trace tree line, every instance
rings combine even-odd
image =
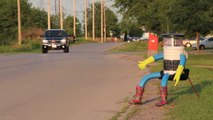
[[[206,35],[212,32],[213,28],[213,0],[114,0],[114,6],[118,8],[118,12],[122,15],[122,19],[118,20],[116,13],[110,9],[111,8],[106,7],[106,28],[107,36],[109,36],[110,31],[113,32],[113,36],[118,36],[122,33],[130,34],[128,35],[133,36],[141,36],[144,31],[149,31],[160,34],[168,32],[177,32],[184,33],[189,36],[195,36],[196,32],[201,34]],[[40,34],[47,29],[47,12],[41,9],[33,7],[31,3],[28,2],[28,0],[21,0],[21,13],[22,27],[23,35],[32,39]],[[17,42],[17,29],[18,31],[17,22],[17,0],[1,0],[0,3],[1,10],[0,11],[0,45],[9,45]],[[95,36],[99,37],[101,33],[100,30],[101,25],[100,10],[100,2],[95,2],[95,26],[96,34]],[[69,15],[64,15],[64,28],[69,34],[73,34],[73,16]],[[87,10],[88,14],[88,36],[91,37],[92,35],[92,5],[89,5]],[[76,31],[78,37],[84,34],[82,21],[77,18]],[[51,28],[59,28],[58,20],[57,15],[51,15]]]
[[[146,29],[146,31],[150,31],[155,33],[178,32],[184,33],[189,36],[195,36],[195,32],[202,34],[202,35],[206,35],[212,32],[213,30],[213,1],[211,0],[113,0],[115,1],[114,6],[118,8],[120,13],[123,15],[122,23],[128,25],[127,23],[134,23],[141,27]],[[126,29],[130,27],[128,27],[124,30],[129,31]]]
[[[21,13],[22,29],[22,33],[23,39],[33,39],[40,36],[47,28],[47,13],[45,10],[38,8],[33,7],[31,3],[30,4],[28,0],[21,0]],[[0,45],[8,45],[15,44],[17,41],[18,22],[17,17],[18,17],[17,8],[17,0],[1,0],[0,3],[1,10],[0,11]],[[113,11],[106,7],[106,15],[107,31],[112,30],[115,32],[115,33],[119,31],[117,25],[118,21],[117,17]],[[100,35],[100,26],[101,21],[100,16],[100,2],[96,2],[95,5],[96,12],[95,13],[95,17],[96,36],[99,37]],[[69,34],[73,34],[73,16],[69,15],[65,15],[63,12],[64,20],[64,28]],[[84,33],[83,28],[84,25],[80,24],[85,20],[81,21],[77,18],[76,19],[76,33],[77,37],[81,37]],[[88,31],[89,36],[91,36],[92,26],[92,5],[89,5],[91,6],[87,9],[88,15]],[[51,29],[55,29],[60,28],[59,25],[59,16],[57,15],[51,15]]]
[[[22,31],[23,39],[34,39],[39,37],[47,28],[47,13],[45,10],[33,7],[31,3],[28,2],[28,0],[21,0],[21,15],[22,27]],[[17,40],[18,23],[17,16],[18,18],[17,7],[17,0],[1,0],[0,3],[1,10],[0,11],[0,38],[0,45],[7,45],[16,44]],[[73,33],[72,27],[73,29],[73,17],[71,16],[68,16],[64,17],[64,25],[69,34]],[[55,29],[59,28],[58,16],[56,15],[51,15],[51,26],[54,30]],[[80,24],[78,25],[77,26],[77,30],[79,37],[82,33],[81,28],[81,24]],[[79,22],[78,18],[76,21]]]

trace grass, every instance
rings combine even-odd
[[[172,119],[177,120],[208,120],[212,119],[213,115],[212,109],[213,107],[213,86],[212,88],[213,82],[213,61],[212,63],[213,57],[213,53],[208,53],[210,54],[191,54],[189,55],[189,59],[187,61],[186,68],[190,68],[190,78],[199,94],[200,98],[197,98],[197,97],[192,90],[191,86],[188,81],[180,81],[176,87],[173,87],[174,83],[173,81],[169,82],[168,89],[169,87],[168,96],[168,100],[170,104],[169,105],[165,107],[169,112],[168,113],[168,120]],[[151,67],[151,71],[158,71],[162,69],[162,63],[155,66],[156,67]]]
[[[114,52],[132,52],[145,51],[147,49],[147,45],[146,41],[141,41],[143,42],[134,42],[126,43],[121,46],[115,48],[110,51]]]
[[[124,113],[126,113],[129,108],[129,105],[125,105],[120,112],[118,112],[109,120],[118,120],[119,117]]]
[[[133,107],[132,108],[130,104],[126,104],[128,105],[124,105],[121,110],[122,111],[117,112],[110,120],[117,120],[122,116],[124,117],[121,119],[125,120],[129,120],[131,117],[132,116],[139,110],[139,107],[135,106]],[[127,97],[124,99],[124,103],[128,103],[129,99],[129,97]]]
[[[169,96],[169,100],[171,101],[174,106],[170,113],[169,118],[177,120],[197,120],[195,119],[202,120],[208,120],[212,119],[213,115],[213,110],[212,112],[213,104],[213,86],[212,88],[213,82],[213,61],[212,63],[213,58],[213,54],[203,54],[201,55],[198,54],[194,55],[190,55],[190,57],[187,63],[186,67],[190,69],[191,70],[190,75],[191,79],[195,86],[201,98],[197,98],[191,89],[191,87],[188,82],[189,81],[181,82],[179,83],[178,87],[173,87],[173,83],[169,83],[169,89],[171,96]],[[198,66],[202,66],[203,67],[198,67]]]
[[[170,120],[172,119],[177,120],[209,120],[213,118],[213,86],[213,54],[212,50],[206,50],[203,51],[199,54],[197,54],[195,50],[190,49],[186,49],[192,54],[189,54],[189,58],[187,61],[186,68],[190,68],[190,78],[199,94],[200,98],[197,98],[197,97],[194,93],[191,88],[191,86],[188,81],[180,81],[176,87],[174,87],[174,82],[172,81],[168,83],[168,95],[168,100],[170,104],[164,107],[168,112],[167,113],[167,119]],[[121,47],[120,50],[115,50],[118,51],[128,52],[131,51],[135,51],[133,46],[138,43],[131,43],[132,45],[128,43]],[[156,65],[150,67],[151,71],[154,72],[162,70],[162,61],[159,61],[158,64],[154,64]],[[148,48],[144,46],[143,47],[145,48],[141,48],[136,51],[143,51]]]
[[[83,38],[77,38],[76,40],[76,44],[80,44],[91,43],[95,43],[97,41],[86,40],[82,37]],[[72,44],[71,43],[71,45],[72,45]]]
[[[13,53],[11,54],[18,53],[41,53],[41,44],[39,40],[25,40],[22,44],[22,45],[15,44],[13,45],[5,46],[1,45],[0,48],[0,54],[4,54]],[[78,38],[76,41],[75,45],[87,43],[90,43],[94,41],[85,40],[84,38],[83,38]],[[71,43],[70,46],[72,46],[75,44]]]
[[[26,41],[21,45],[16,44],[8,46],[0,46],[0,54],[11,53],[37,53],[41,51],[41,49],[40,42],[36,40],[31,40],[27,41],[26,43]]]

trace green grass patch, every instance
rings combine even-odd
[[[168,100],[170,104],[164,107],[165,109],[169,111],[168,114],[167,119],[170,120],[211,120],[213,117],[213,109],[212,111],[213,105],[213,51],[209,50],[205,50],[200,53],[198,53],[194,50],[190,48],[185,49],[189,52],[190,52],[189,57],[186,64],[186,68],[190,68],[190,78],[199,94],[200,97],[198,99],[197,97],[192,90],[190,83],[187,81],[180,81],[176,87],[173,86],[175,82],[171,81],[168,84]],[[157,64],[151,64],[150,68],[152,72],[156,72],[162,70],[163,68],[163,61],[158,61]],[[132,45],[128,45],[128,43],[121,47],[119,51],[127,52],[131,51],[135,51],[134,48],[134,44],[137,44],[135,43],[131,43]],[[162,50],[162,46],[160,49]]]
[[[172,119],[175,120],[208,120],[212,119],[213,115],[213,110],[212,112],[213,104],[213,74],[213,61],[212,63],[213,58],[213,54],[190,54],[185,67],[190,69],[190,78],[194,85],[200,96],[200,98],[197,98],[197,97],[192,90],[190,83],[187,81],[180,81],[176,87],[173,86],[175,82],[171,81],[169,83],[168,88],[169,86],[168,100],[170,103],[166,108],[170,111],[168,114],[168,120]],[[154,72],[162,70],[162,63],[159,62],[159,64],[150,67],[151,71]]]
[[[119,117],[124,113],[126,113],[129,108],[129,105],[125,105],[120,112],[118,112],[109,120],[118,120]]]
[[[97,41],[87,40],[85,38],[81,37],[82,38],[78,38],[77,37],[76,42],[75,44],[79,44],[90,43],[95,43]],[[71,45],[73,45],[72,42]]]
[[[197,98],[193,92],[190,85],[188,81],[184,82],[180,81],[177,87],[173,87],[174,82],[170,82],[169,85],[169,101],[175,106],[171,110],[169,115],[169,119],[182,120],[209,120],[213,118],[213,110],[212,112],[213,104],[213,86],[212,88],[213,82],[213,64],[212,60],[213,58],[213,54],[197,54],[195,55],[190,55],[186,67],[190,69],[190,77],[194,85],[200,96],[200,98]]]
[[[0,54],[9,53],[37,53],[41,51],[41,46],[39,41],[35,40],[27,40],[29,41],[24,41],[22,45],[17,45],[17,44],[6,46],[0,46]]]
[[[143,41],[141,42],[128,42],[130,43],[127,42],[122,45],[111,50],[113,52],[135,52],[146,51],[148,46],[147,47],[147,42]]]
[[[213,66],[213,53],[208,53],[206,54],[195,54],[189,55],[189,57],[188,61],[190,61],[190,62],[186,64],[191,65],[196,65],[209,66]]]
[[[41,42],[38,40],[24,40],[22,44],[23,45],[13,44],[15,45],[4,46],[0,46],[0,54],[17,53],[41,53]],[[75,44],[71,42],[70,46],[81,44],[88,43],[94,43],[94,41],[86,40],[83,38],[77,38],[76,42],[75,43]]]
[[[124,118],[124,120],[130,120],[131,117],[137,113],[140,109],[140,107],[135,107],[131,109]]]

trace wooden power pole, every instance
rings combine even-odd
[[[50,19],[50,0],[48,0],[48,30],[52,29],[51,28]]]
[[[76,35],[76,0],[73,0],[73,33],[75,37]]]
[[[21,45],[22,44],[22,40],[21,29],[21,11],[20,4],[20,0],[17,0],[18,14],[18,44]]]
[[[101,42],[103,43],[104,42],[103,39],[103,0],[101,0]]]
[[[62,0],[60,0],[59,6],[60,8],[59,7],[60,11],[60,28],[63,29],[63,18],[62,5]]]
[[[95,40],[95,4],[94,0],[93,1],[93,11],[92,15],[93,19],[92,18],[93,22],[92,24],[93,34],[93,40]]]
[[[105,0],[103,2],[103,20],[104,18],[103,23],[103,30],[104,42],[106,42],[106,31],[107,33],[106,28],[106,13],[105,4]]]
[[[85,0],[85,39],[89,38],[88,37],[87,34],[88,36],[87,29],[87,0]]]

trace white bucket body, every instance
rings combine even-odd
[[[163,47],[164,51],[164,60],[165,60],[169,61],[167,60],[174,61],[172,60],[178,61],[176,60],[180,61],[180,56],[181,54],[185,54],[184,47],[183,46],[173,47],[167,46],[165,46]],[[171,70],[165,70],[164,68],[164,74],[167,73],[171,75],[176,73],[176,69],[174,70],[175,69]]]

